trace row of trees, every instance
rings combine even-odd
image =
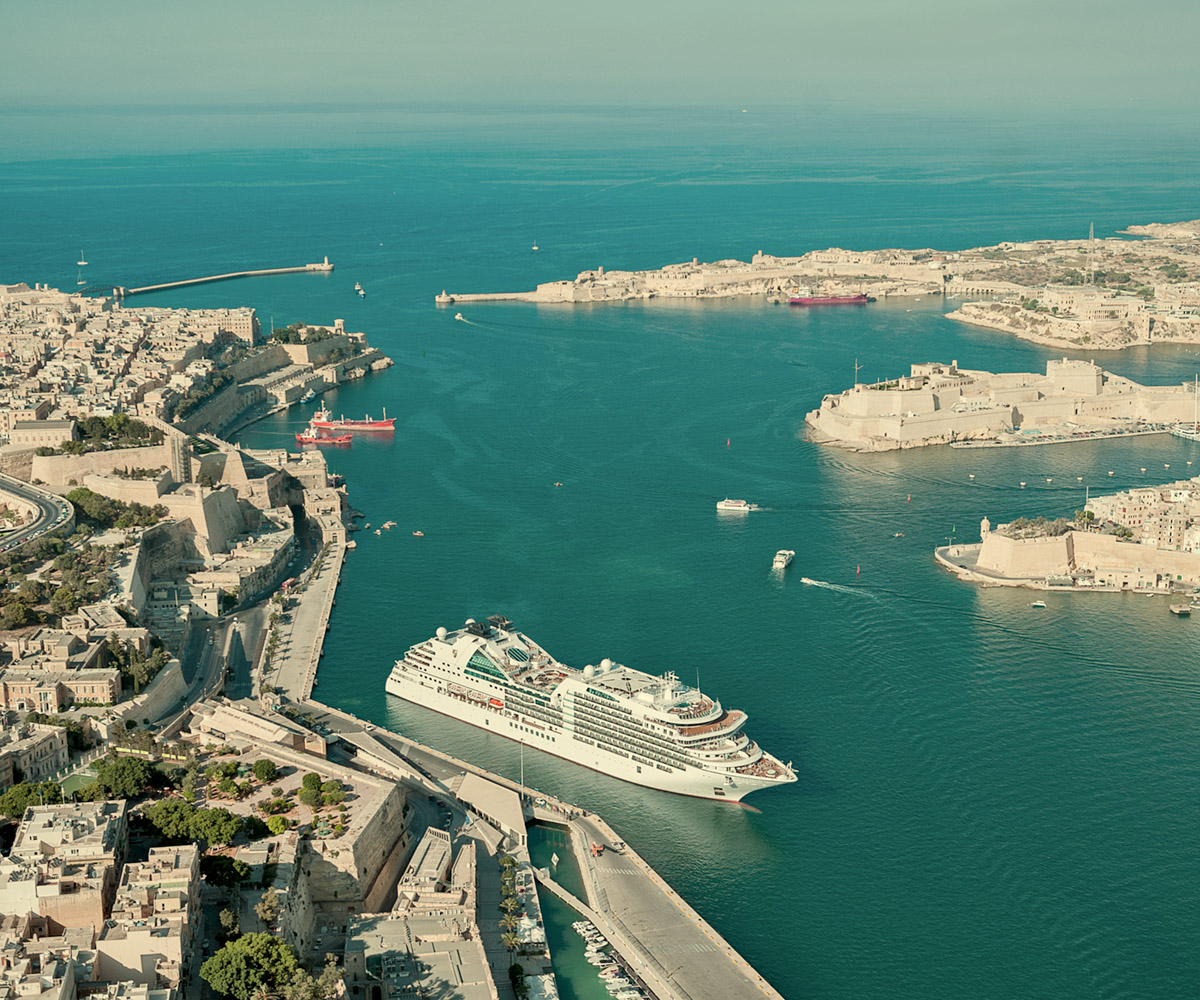
[[[176,419],[183,419],[190,415],[233,382],[232,377],[224,372],[217,371],[210,374],[205,382],[194,386],[179,400],[175,403],[172,416]]]
[[[103,496],[83,487],[78,487],[67,494],[67,498],[76,508],[77,517],[89,526],[104,529],[113,528],[124,529],[155,524],[168,514],[167,508],[160,504],[149,506],[134,502],[128,503]]]
[[[311,327],[299,322],[285,327],[277,328],[271,333],[270,338],[280,343],[291,344],[299,344],[303,343],[312,344],[328,339],[334,336],[332,331],[324,327]]]
[[[184,843],[190,841],[201,841],[209,845],[224,845],[230,843],[244,828],[245,822],[225,808],[198,808],[191,803],[175,798],[158,800],[147,806],[142,813],[148,823],[168,842]]]

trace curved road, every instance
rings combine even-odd
[[[13,494],[37,506],[39,510],[39,517],[32,523],[0,536],[0,552],[8,552],[27,542],[44,535],[68,520],[74,513],[72,505],[65,499],[8,475],[0,474],[0,491]]]

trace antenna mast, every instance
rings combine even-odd
[[[858,383],[858,374],[863,366],[859,364],[858,360],[856,357],[854,367],[854,384],[857,388]]]

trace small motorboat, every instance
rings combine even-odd
[[[424,531],[416,530],[411,533],[415,537],[424,537]]]
[[[454,317],[455,321],[466,322],[465,318],[461,312],[456,312]]]
[[[1019,485],[1020,485],[1021,488],[1025,488],[1027,484],[1026,483],[1025,481],[1021,481]]]
[[[1109,470],[1107,474],[1110,477],[1114,475],[1114,472],[1111,470]]]
[[[893,538],[901,538],[905,537],[905,533],[901,532],[897,532],[893,534]]]
[[[381,529],[375,529],[375,532],[374,532],[377,536],[381,536],[382,532]]]
[[[975,480],[975,474],[971,473],[973,474],[969,474],[969,479],[973,480],[974,478]]]
[[[1046,604],[1043,600],[1038,600],[1031,603],[1031,608],[1046,608]]]

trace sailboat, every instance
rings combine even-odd
[[[535,241],[531,248],[534,252],[539,250],[539,246],[537,242]]]
[[[88,265],[84,252],[81,249],[80,259],[76,262],[79,269],[77,273],[77,286],[82,286],[86,284],[86,281],[83,277],[83,273],[82,268]]]

